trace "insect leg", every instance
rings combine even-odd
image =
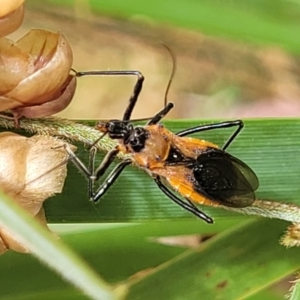
[[[97,202],[100,197],[106,192],[111,185],[116,179],[124,168],[128,164],[125,160],[118,165],[111,173],[100,187],[94,193],[94,182],[98,180],[105,172],[111,164],[114,159],[119,152],[118,148],[113,149],[109,152],[106,155],[98,168],[95,171],[95,161],[96,149],[97,148],[93,147],[90,152],[88,168],[85,165],[71,149],[67,146],[65,146],[67,152],[69,156],[69,158],[72,162],[83,175],[87,178],[88,182],[88,189],[89,199],[95,202]],[[119,169],[123,166],[123,167],[120,171]],[[116,177],[111,179],[114,175]],[[113,173],[117,173],[117,175]]]
[[[97,148],[93,147],[90,152],[89,161],[89,173],[91,174],[88,178],[87,176],[88,182],[88,191],[89,199],[95,202],[99,199],[95,200],[94,195],[95,195],[94,188],[94,184],[105,172],[111,164],[114,159],[120,150],[117,148],[113,149],[107,153],[100,165],[95,171],[95,161],[96,149]]]
[[[221,149],[225,151],[230,145],[240,132],[244,126],[244,124],[242,120],[237,120],[233,121],[229,121],[204,125],[202,125],[183,130],[175,134],[181,137],[203,131],[224,128],[228,128],[237,126],[237,128],[229,138]]]
[[[64,145],[65,148],[69,156],[69,160],[76,166],[79,171],[88,179],[92,176],[92,172],[90,168],[91,167],[87,168],[84,164],[78,157],[71,149],[68,145]]]
[[[91,154],[90,157],[90,168],[93,168],[93,173],[95,177],[95,180],[98,180],[105,172],[111,164],[116,156],[119,152],[119,149],[117,148],[110,150],[105,156],[99,167],[95,170],[94,171],[95,161],[95,155],[93,158]]]
[[[189,201],[189,203],[187,203],[182,200],[171,192],[161,181],[159,177],[154,178],[154,180],[157,185],[164,194],[170,198],[170,199],[183,208],[189,211],[195,215],[208,223],[213,223],[213,219],[211,218],[201,211]]]
[[[132,163],[131,159],[125,159],[117,165],[107,177],[105,180],[97,190],[92,196],[90,199],[91,200],[95,202],[97,202],[108,190],[111,186],[117,179],[124,169],[125,167]]]
[[[134,87],[134,89],[129,101],[128,107],[126,109],[122,119],[123,121],[127,121],[130,120],[131,115],[140,93],[143,85],[144,77],[141,72],[135,70],[113,71],[109,70],[105,71],[90,71],[78,72],[74,70],[75,73],[77,77],[90,76],[90,75],[101,76],[110,76],[108,75],[116,76],[129,75],[133,75],[137,76],[137,81]]]
[[[170,110],[174,107],[174,104],[171,102],[169,102],[165,107],[152,118],[151,119],[147,124],[147,125],[151,125],[156,124],[166,115],[168,114]]]

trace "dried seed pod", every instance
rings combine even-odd
[[[24,0],[0,0],[0,18],[4,17],[5,16],[10,14],[20,7],[24,2]]]
[[[48,116],[57,113],[61,111],[68,106],[72,99],[74,95],[76,87],[76,77],[70,75],[67,81],[65,86],[63,86],[62,90],[58,92],[57,99],[44,103],[40,105],[33,106],[21,107],[15,109],[12,111],[19,116],[23,116],[29,118],[39,118]],[[60,92],[62,95],[58,96]]]
[[[62,191],[67,170],[66,163],[68,156],[63,146],[66,143],[52,137],[40,136],[37,135],[29,138],[10,132],[1,132],[0,137],[0,188],[33,216],[46,226],[46,222],[42,205],[45,200],[56,193],[61,193]],[[27,248],[22,246],[10,233],[2,228],[0,228],[0,254],[7,249],[12,249],[19,252],[28,252]]]
[[[18,29],[21,24],[23,20],[24,14],[24,6],[23,4],[24,0],[0,0],[0,37],[7,35],[13,32]]]
[[[0,111],[12,110],[17,115],[32,115],[35,117],[47,116],[62,110],[69,104],[73,96],[76,86],[75,77],[70,74],[73,59],[71,48],[64,36],[60,33],[53,33],[45,30],[35,29],[30,31],[16,43],[6,38],[0,38]],[[24,108],[28,107],[35,107],[29,112]]]

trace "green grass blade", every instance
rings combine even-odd
[[[283,222],[262,220],[258,222],[248,223],[234,228],[229,224],[222,223],[210,226],[201,222],[165,222],[126,226],[109,229],[91,230],[85,232],[62,235],[62,238],[75,248],[107,281],[114,284],[122,282],[132,275],[139,271],[153,269],[155,274],[160,274],[161,270],[173,268],[174,276],[163,273],[159,280],[167,287],[177,286],[177,280],[182,279],[182,284],[178,286],[182,298],[190,288],[200,297],[205,289],[212,290],[208,295],[216,292],[212,286],[219,278],[222,282],[224,277],[235,280],[240,288],[236,290],[236,285],[230,285],[226,287],[226,293],[243,293],[251,287],[251,293],[273,283],[299,267],[297,249],[286,249],[278,245],[278,240],[286,224]],[[1,279],[2,287],[2,297],[11,295],[9,299],[18,299],[18,295],[27,295],[27,299],[37,299],[43,293],[47,295],[66,295],[72,297],[77,295],[67,285],[63,285],[61,281],[29,256],[19,255],[10,253],[1,258],[0,272],[7,275]],[[205,242],[198,250],[186,251],[184,247],[174,247],[156,244],[152,238],[170,234],[197,233],[210,234],[219,232],[223,228],[232,228],[210,241]],[[153,299],[151,292],[147,298],[144,293],[148,293],[149,285],[143,285],[142,281],[152,286],[151,274],[137,282],[130,280],[129,282],[134,284],[132,292],[136,290],[135,284],[139,287],[140,299]],[[215,272],[211,278],[202,275],[211,268]],[[267,271],[267,276],[259,276],[265,267]],[[173,294],[167,299],[177,299]],[[195,290],[190,283],[197,285]],[[13,281],[15,288],[10,289]],[[34,282],[31,278],[38,278]],[[161,297],[165,295],[164,290]],[[129,294],[128,299],[133,295]]]
[[[64,234],[60,237],[85,258],[102,277],[111,284],[115,284],[126,279],[138,272],[149,268],[153,268],[185,251],[186,247],[172,247],[155,243],[152,237],[171,236],[189,234],[201,234],[206,236],[220,232],[235,225],[236,221],[230,220],[209,226],[202,222],[195,221],[175,222],[160,222],[138,225],[120,225],[114,228],[107,228],[107,226],[100,226],[104,228],[91,229]],[[0,299],[18,299],[20,298],[33,299],[43,294],[47,295],[64,294],[74,297],[79,294],[44,266],[38,263],[33,257],[26,255],[21,255],[11,252],[1,256],[0,273],[6,275],[1,278],[1,282]],[[14,289],[11,288],[11,282],[14,282]]]
[[[187,252],[171,260],[160,266],[147,276],[136,280],[130,280],[126,283],[131,287],[126,299],[173,299],[205,300],[218,299],[244,299],[286,276],[300,267],[299,250],[295,248],[287,249],[278,244],[279,232],[283,230],[286,224],[279,221],[262,220],[249,222],[223,233],[204,244],[197,250]]]
[[[11,232],[26,246],[31,250],[33,255],[50,267],[92,299],[100,299],[104,300],[115,299],[107,284],[98,277],[98,275],[83,262],[79,257],[60,241],[53,237],[47,230],[43,228],[12,201],[2,194],[0,194],[0,221],[1,227]],[[8,288],[12,289],[11,284]]]
[[[203,289],[210,296],[217,292],[214,284],[228,279],[230,283],[224,289],[225,297],[219,299],[230,299],[225,295],[248,295],[256,292],[274,283],[299,268],[298,249],[294,248],[287,250],[278,244],[278,240],[286,227],[286,223],[273,220],[262,220],[238,225],[233,219],[225,223],[221,220],[217,224],[209,225],[199,221],[177,222],[164,222],[125,226],[107,229],[93,230],[63,235],[62,238],[82,255],[104,279],[113,284],[126,281],[128,277],[142,270],[153,269],[155,273],[144,278],[139,283],[129,279],[132,289],[127,298],[136,297],[142,299],[153,299],[151,292],[148,298],[149,286],[154,286],[152,276],[159,276],[156,280],[169,287],[176,286],[174,293],[179,293],[183,298],[194,299],[192,294],[187,296],[185,293],[190,290],[198,296],[203,294]],[[0,294],[1,298],[10,299],[20,299],[26,295],[27,299],[37,299],[41,294],[52,295],[59,299],[63,299],[64,295],[71,297],[79,296],[43,266],[39,264],[29,256],[9,253],[1,258],[0,272],[7,275],[1,279],[2,288]],[[213,239],[204,243],[198,250],[186,251],[184,247],[172,247],[155,243],[153,238],[167,235],[196,234],[208,235],[223,231],[225,231]],[[214,273],[208,279],[206,273],[212,269]],[[8,284],[14,280],[14,290]],[[171,293],[169,299],[179,299]],[[163,291],[161,300],[166,296]],[[38,277],[40,280],[31,280]],[[162,290],[167,292],[165,286]],[[211,297],[202,299],[215,299]],[[181,281],[180,285],[177,280]]]
[[[111,222],[161,220],[195,218],[190,214],[184,211],[161,193],[148,175],[136,168],[128,167],[98,205],[94,205],[87,200],[87,184],[85,178],[69,163],[70,167],[66,185],[63,193],[46,202],[46,212],[49,221],[54,223],[85,222]],[[300,155],[298,155],[300,147],[300,120],[294,119],[258,119],[256,120],[247,120],[243,131],[228,150],[232,154],[247,163],[258,174],[260,185],[256,196],[260,199],[272,200],[281,202],[299,204],[300,186]],[[225,142],[231,132],[230,130],[215,130],[210,132],[203,132],[200,137],[221,145]],[[167,121],[163,123],[174,132],[203,123],[203,121]],[[228,212],[222,209],[202,207],[204,211],[216,219],[241,216],[236,213]],[[89,153],[81,148],[77,153],[81,158],[86,160]],[[103,156],[98,155],[98,164]]]

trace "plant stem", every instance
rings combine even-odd
[[[257,198],[251,206],[246,207],[242,208],[238,208],[228,207],[222,206],[224,209],[244,214],[249,215],[255,215],[270,218],[283,219],[281,220],[289,221],[295,223],[300,223],[300,207],[295,205],[286,203],[273,201],[263,200],[258,200]]]

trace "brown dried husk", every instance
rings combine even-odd
[[[34,117],[38,117],[50,115],[63,109],[69,104],[73,96],[76,86],[70,74],[73,58],[71,47],[65,38],[61,33],[55,33],[39,29],[35,29],[30,31],[16,43],[6,38],[0,38],[0,111],[12,110],[18,108],[24,108],[32,106],[40,106],[48,102],[57,101],[47,107],[43,107],[41,116],[38,108],[34,114]]]
[[[15,31],[19,28],[23,21],[24,15],[24,8],[23,1],[13,1],[9,0],[3,2],[6,2],[7,6],[3,5],[1,0],[0,1],[0,37],[6,36],[7,35]],[[17,5],[16,4],[21,4],[17,7],[14,7]],[[15,4],[13,5],[11,6],[10,4]]]
[[[4,17],[5,16],[10,14],[20,7],[24,2],[24,0],[0,0],[0,18]]]
[[[57,99],[47,102],[40,105],[21,107],[11,110],[19,116],[23,116],[29,118],[39,118],[48,116],[57,113],[61,111],[69,105],[74,95],[76,87],[76,77],[71,75],[70,74],[65,87],[63,87],[62,91],[58,91]]]
[[[10,132],[2,132],[0,135],[0,189],[4,192],[17,202],[17,203],[45,226],[47,226],[42,205],[45,200],[57,193],[61,193],[63,188],[67,172],[66,164],[68,155],[64,147],[65,142],[51,137],[37,135],[29,138]],[[28,249],[18,242],[18,240],[4,228],[0,228],[0,254],[9,249],[20,252],[27,253]],[[73,149],[75,150],[75,146],[69,145]]]

